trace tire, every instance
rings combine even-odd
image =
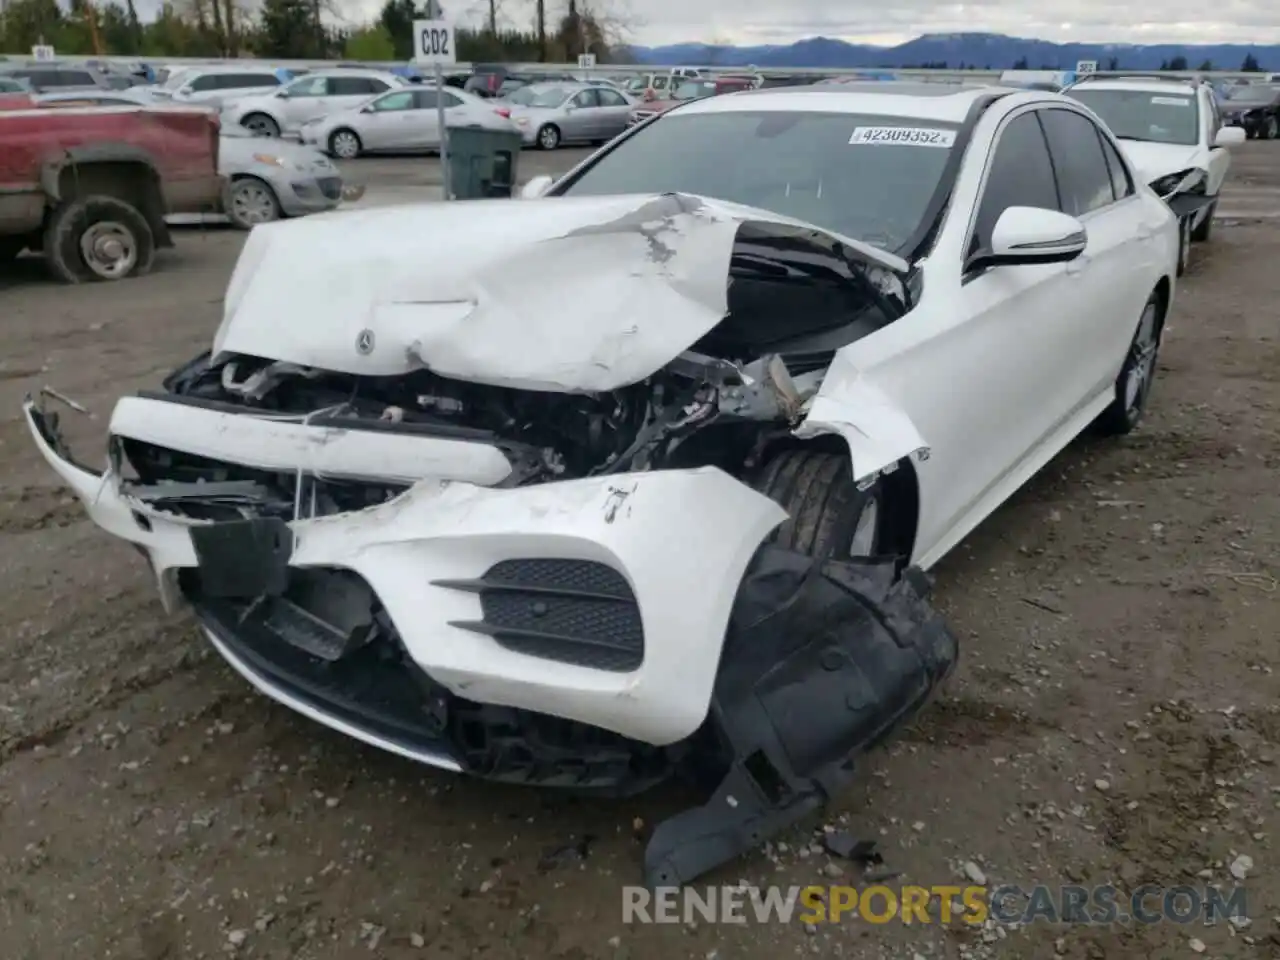
[[[1268,140],[1276,139],[1278,134],[1280,134],[1280,124],[1275,116],[1268,118],[1263,129],[1262,138]]]
[[[1125,435],[1132,431],[1141,420],[1154,381],[1163,326],[1163,305],[1161,296],[1154,292],[1145,305],[1115,384],[1113,401],[1099,417],[1097,424],[1103,433],[1114,436]]]
[[[229,193],[227,213],[233,225],[242,230],[250,230],[255,225],[272,222],[281,219],[282,213],[277,195],[269,184],[255,177],[241,177],[232,182]]]
[[[337,158],[350,160],[359,156],[363,149],[362,142],[356,132],[348,128],[341,128],[330,133],[327,144],[329,154]]]
[[[1194,242],[1205,242],[1209,240],[1211,235],[1213,220],[1216,212],[1217,202],[1216,197],[1208,206],[1208,211],[1204,219],[1199,225],[1195,227],[1191,234],[1191,240]]]
[[[55,276],[67,283],[114,280],[144,275],[151,270],[155,252],[155,239],[149,223],[135,207],[118,198],[101,195],[92,195],[84,198],[64,203],[55,209],[46,226],[43,248],[49,265]]]
[[[1189,265],[1191,241],[1191,217],[1184,217],[1179,222],[1179,243],[1176,273],[1177,277],[1183,277]]]
[[[550,124],[546,124],[538,130],[536,141],[539,148],[548,151],[557,149],[561,141],[561,133],[556,125]]]
[[[240,125],[245,128],[263,136],[279,138],[280,134],[279,124],[271,117],[264,113],[252,113],[241,119]]]
[[[887,514],[883,486],[879,480],[865,490],[859,490],[854,483],[850,461],[847,456],[802,448],[783,451],[765,465],[755,484],[756,488],[787,510],[789,517],[772,535],[769,542],[816,557],[841,559],[878,554],[884,546]]]

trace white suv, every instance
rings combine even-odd
[[[1219,193],[1231,163],[1229,147],[1244,142],[1244,130],[1225,126],[1211,85],[1197,80],[1142,76],[1138,77],[1087,77],[1062,92],[1086,105],[1109,126],[1140,178],[1168,203],[1180,219],[1179,275],[1185,270],[1191,242],[1208,240]]]
[[[288,72],[253,64],[242,66],[209,66],[191,67],[171,73],[161,86],[149,89],[153,97],[217,108],[227,101],[237,97],[277,89],[288,76]]]
[[[405,85],[406,81],[395,75],[384,71],[341,68],[310,73],[275,91],[238,99],[225,110],[222,119],[224,126],[239,125],[266,136],[297,133],[305,123],[359,105],[388,90]]]

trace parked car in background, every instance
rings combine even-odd
[[[656,115],[661,114],[683,103],[716,95],[721,92],[715,79],[683,80],[667,98],[648,101],[631,109],[627,122],[628,126],[634,126]]]
[[[151,89],[157,98],[220,107],[233,99],[258,93],[273,92],[294,76],[290,71],[254,65],[250,62],[243,66],[235,65],[201,66],[189,67],[170,74],[163,84]]]
[[[1247,138],[1272,140],[1280,136],[1280,85],[1267,83],[1237,86],[1228,91],[1221,104],[1224,120],[1228,125],[1243,128]]]
[[[668,94],[685,78],[671,73],[645,73],[629,81],[624,88],[623,92],[633,97],[647,101],[666,99]]]
[[[241,126],[259,134],[275,137],[297,133],[305,122],[360,106],[378,94],[409,86],[408,80],[384,71],[345,68],[311,73],[293,81],[274,92],[237,98],[223,110],[222,119],[224,126]]]
[[[434,87],[413,85],[377,96],[359,107],[337,112],[303,124],[299,131],[303,143],[314,145],[331,156],[346,159],[377,152],[433,152],[440,150],[441,136],[438,119],[438,101],[443,98],[447,126],[481,126],[515,131],[515,127],[509,118],[498,113],[489,100],[452,88],[438,90]]]
[[[1065,88],[1064,94],[1084,104],[1108,125],[1143,182],[1170,205],[1180,222],[1179,273],[1186,271],[1191,243],[1209,240],[1218,197],[1231,163],[1229,147],[1245,140],[1243,130],[1223,125],[1212,87],[1205,82],[1167,77],[1101,77],[1082,81]]]
[[[73,64],[55,62],[14,66],[6,64],[0,65],[0,76],[25,81],[30,90],[38,93],[59,90],[86,90],[111,89],[101,74],[93,69]]]
[[[164,218],[167,213],[214,211],[222,201],[224,183],[218,172],[219,141],[217,119],[212,111],[172,106],[102,105],[71,96],[58,103],[48,100],[37,108],[0,110],[0,257],[14,257],[26,249],[42,252],[55,275],[67,282],[120,279],[149,272],[157,248],[173,245]],[[88,92],[87,99],[118,94],[110,91]]]
[[[551,82],[576,82],[571,73],[551,71],[517,73],[502,65],[477,65],[470,76],[463,85],[464,91],[482,98],[500,98],[508,96],[520,88],[536,83]]]
[[[32,92],[30,86],[25,79],[17,77],[5,75],[0,72],[0,94],[8,94],[15,93],[20,94]]]
[[[496,109],[510,118],[522,134],[525,143],[547,151],[569,143],[603,143],[626,130],[630,113],[637,102],[613,87],[599,84],[557,83],[531,85],[519,91],[519,98],[508,101],[495,101]]]

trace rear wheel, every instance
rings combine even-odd
[[[354,131],[345,128],[334,131],[330,136],[328,142],[328,153],[340,159],[353,159],[357,157],[363,148],[360,138]]]
[[[65,203],[56,208],[47,225],[43,247],[48,263],[57,277],[69,283],[102,280],[116,280],[145,274],[151,269],[155,251],[154,235],[147,221],[135,207],[118,198],[96,195]]]
[[[1111,404],[1100,416],[1097,423],[1105,434],[1122,435],[1131,432],[1141,420],[1154,379],[1162,331],[1163,297],[1154,292],[1143,309],[1137,328],[1114,387],[1114,397]]]
[[[253,113],[241,119],[241,126],[258,135],[270,137],[280,137],[280,125],[269,115],[262,113]]]
[[[790,517],[772,534],[771,543],[816,557],[840,559],[878,555],[884,547],[887,514],[883,485],[879,480],[863,491],[854,483],[851,463],[847,456],[802,448],[782,452],[767,463],[755,486],[786,510]]]
[[[559,146],[561,139],[561,134],[558,128],[551,124],[546,124],[537,132],[537,142],[539,147],[544,150],[554,150]]]

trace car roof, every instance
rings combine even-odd
[[[994,86],[952,83],[870,81],[862,84],[798,87],[780,87],[741,91],[692,101],[680,109],[681,115],[765,110],[771,111],[822,112],[912,117],[959,124],[964,122],[975,102],[996,94],[1013,94],[1013,91]],[[1055,97],[1051,94],[1038,94],[1038,98]]]
[[[238,73],[253,73],[276,74],[277,68],[249,62],[241,65],[234,64],[197,65],[186,68],[181,72],[193,74]]]
[[[1118,77],[1093,80],[1068,86],[1064,92],[1073,92],[1077,90],[1119,90],[1145,93],[1193,96],[1198,88],[1198,83],[1189,80],[1184,82],[1173,79],[1124,78]]]
[[[294,78],[298,80],[312,79],[316,77],[364,77],[380,79],[390,77],[400,80],[405,79],[387,70],[382,70],[374,68],[341,67],[317,69]]]

